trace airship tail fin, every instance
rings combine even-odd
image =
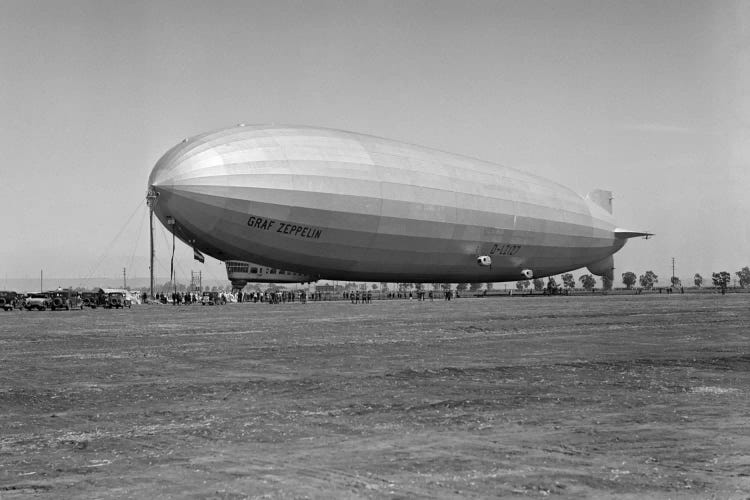
[[[612,203],[613,198],[612,195],[612,191],[597,189],[590,192],[586,195],[586,199],[590,200],[592,202],[605,210],[610,214],[614,213],[613,212]]]
[[[599,276],[606,277],[611,280],[613,280],[614,260],[611,255],[597,262],[593,263],[587,265],[588,270],[592,273]]]

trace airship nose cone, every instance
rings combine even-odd
[[[148,195],[153,201],[154,212],[163,223],[167,216],[174,216],[174,212],[178,211],[179,207],[175,206],[174,195],[185,188],[187,173],[189,173],[191,162],[185,161],[194,145],[186,139],[166,152],[157,162],[151,171],[148,181]]]
[[[180,168],[183,163],[182,160],[189,146],[187,139],[166,152],[157,162],[152,170],[148,180],[149,187],[161,187],[175,184],[175,177],[179,175]]]
[[[222,210],[222,201],[217,201],[211,185],[211,168],[223,165],[223,158],[211,146],[207,146],[200,136],[189,140],[184,140],[165,153],[155,164],[148,179],[148,193],[147,197],[157,219],[180,239],[194,246],[207,250],[206,243],[215,229]]]
[[[173,214],[176,207],[171,206],[173,199],[172,195],[174,182],[170,178],[174,169],[174,155],[169,154],[174,151],[174,148],[161,157],[153,168],[148,179],[147,201],[157,219],[166,227],[173,231],[174,226],[169,225],[168,221],[174,220]]]

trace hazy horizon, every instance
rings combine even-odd
[[[537,174],[572,188],[581,195],[598,188],[614,191],[614,212],[620,227],[655,232],[654,239],[633,239],[615,257],[615,284],[623,272],[654,270],[666,284],[676,258],[676,275],[691,284],[694,273],[734,272],[750,264],[750,196],[750,4],[744,2],[498,1],[266,2],[227,1],[4,1],[0,29],[0,110],[2,114],[0,195],[6,203],[0,220],[6,235],[0,248],[0,279],[55,277],[118,276],[124,266],[132,276],[148,275],[148,224],[145,200],[147,178],[158,158],[184,137],[237,124],[285,123],[329,127],[389,138],[470,156]],[[178,241],[175,256],[179,280],[188,281],[191,269],[226,280],[223,264],[207,257],[205,265],[192,260],[192,250]],[[172,238],[161,226],[156,231],[157,276],[168,276]]]

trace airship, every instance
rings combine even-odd
[[[442,151],[373,136],[318,127],[243,124],[187,138],[167,151],[155,164],[148,181],[148,194],[155,215],[175,236],[196,250],[225,262],[252,262],[314,279],[386,282],[501,282],[549,276],[585,267],[595,275],[612,277],[613,256],[630,238],[652,234],[618,228],[613,218],[611,191],[595,190],[584,197],[555,182],[513,168]]]

